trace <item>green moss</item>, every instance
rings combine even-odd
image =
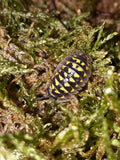
[[[118,159],[120,154],[119,147],[120,129],[119,125],[120,105],[119,65],[119,58],[120,48],[119,39],[114,41],[118,35],[116,32],[108,34],[104,31],[104,24],[94,28],[86,22],[87,12],[78,16],[68,11],[66,12],[72,16],[71,19],[62,19],[62,24],[56,16],[55,12],[51,13],[39,6],[36,7],[33,3],[27,3],[27,1],[18,0],[10,1],[12,0],[6,1],[1,0],[1,6],[0,17],[1,17],[0,38],[0,116],[0,143],[2,147],[0,149],[0,158],[8,159],[8,154],[10,159],[16,159],[17,155],[19,160],[29,159],[33,160],[62,159],[86,159],[84,160],[91,159]],[[54,102],[54,111],[51,107],[51,100],[43,97],[47,97],[46,87],[58,63],[66,56],[75,50],[85,50],[92,58],[92,74],[87,85],[77,96],[76,101],[71,99],[71,102],[61,103]],[[36,97],[41,97],[40,101],[36,101]],[[77,100],[78,105],[75,104]]]

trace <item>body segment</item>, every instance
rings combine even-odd
[[[83,51],[81,51],[77,50],[70,55],[63,59],[58,65],[51,79],[51,83],[49,87],[47,88],[48,94],[50,97],[58,101],[66,101],[71,98],[74,94],[78,93],[86,84],[91,74],[91,60],[92,62],[90,55],[87,54]]]

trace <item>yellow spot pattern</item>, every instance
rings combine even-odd
[[[66,97],[63,96],[59,98],[63,99]]]
[[[62,82],[63,78],[61,75],[60,76],[59,74],[59,78]]]
[[[76,58],[73,57],[72,59],[76,61],[76,63],[80,63],[80,60]]]
[[[60,90],[64,91],[65,93],[69,93],[68,92],[65,88],[61,87]]]
[[[62,68],[63,69],[66,67],[63,65]]]
[[[53,83],[51,88],[52,90],[56,88],[54,86]]]
[[[56,78],[55,80],[55,85],[58,86],[59,84],[58,80]]]
[[[72,63],[73,68],[76,68],[77,65],[74,63]]]
[[[88,70],[88,67],[86,65],[86,70]]]
[[[70,87],[69,83],[64,83],[65,88],[66,87]]]
[[[55,93],[59,94],[61,93],[57,90],[55,90]]]
[[[72,89],[71,92],[74,92],[76,90]]]
[[[64,71],[64,75],[66,78],[68,74],[65,72]]]
[[[80,63],[80,60],[78,59],[77,58],[76,63]]]
[[[58,71],[61,72],[61,70]]]
[[[82,83],[83,81],[81,78],[80,82]]]
[[[82,72],[84,70],[80,67],[78,67],[77,70]]]
[[[58,74],[58,72],[56,72],[55,75],[56,77]]]
[[[50,93],[49,91],[50,95],[54,97],[54,96],[51,92],[50,90]]]
[[[72,77],[68,79],[70,80],[68,81],[75,83],[75,81]]]
[[[78,86],[79,85],[75,85],[76,89]]]
[[[66,64],[67,65],[71,62],[67,61]]]
[[[80,64],[83,66],[86,64],[83,62]]]
[[[73,57],[72,59],[75,60],[77,59]]]
[[[85,72],[83,76],[86,77],[86,73]]]
[[[68,68],[68,73],[71,73],[72,69],[70,68]]]
[[[79,78],[79,76],[76,72],[74,75],[75,78]]]

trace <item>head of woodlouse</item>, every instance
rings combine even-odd
[[[73,52],[73,53],[66,57],[60,62],[55,70],[53,75],[51,79],[51,82],[47,90],[49,97],[60,102],[63,101],[68,101],[71,97],[79,92],[86,84],[91,74],[91,63],[92,61],[90,55],[86,54],[85,51],[81,51],[77,50]]]

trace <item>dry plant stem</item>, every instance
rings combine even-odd
[[[119,115],[117,111],[116,110],[116,109],[112,103],[112,102],[109,96],[107,94],[106,97],[110,105],[113,109],[115,113],[117,118],[119,118]]]

